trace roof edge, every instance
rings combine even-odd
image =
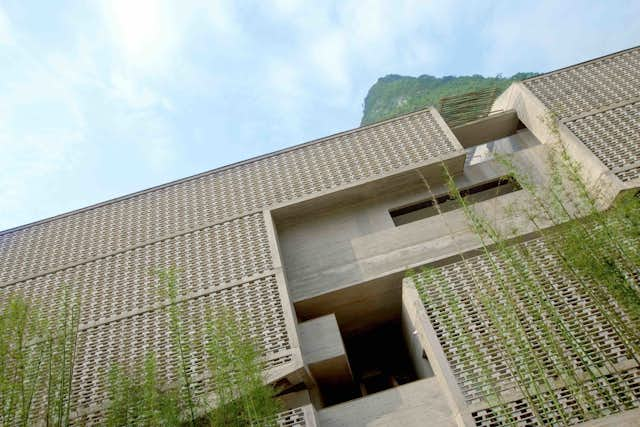
[[[225,165],[189,176],[154,186],[110,199],[87,206],[35,221],[0,231],[0,236],[26,229],[31,227],[85,212],[145,194],[160,190],[179,184],[200,178],[208,175],[237,167],[282,154],[288,152],[297,150],[308,146],[325,142],[331,139],[369,129],[430,111],[431,105],[422,109],[381,121],[339,132],[326,136],[260,155],[236,162]]]
[[[584,65],[602,60],[606,58],[618,55],[638,49],[640,49],[640,44],[632,47],[624,49],[611,53],[577,63],[534,76],[527,79],[522,80],[522,82],[527,82],[531,81],[554,74]]]

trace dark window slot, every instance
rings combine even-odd
[[[396,226],[398,226],[422,219],[437,215],[439,210],[443,212],[454,210],[460,207],[457,199],[449,194],[444,194],[431,199],[426,200],[407,206],[390,210],[390,214]],[[460,196],[470,203],[474,203],[522,189],[520,186],[512,177],[501,177],[495,180],[465,189],[460,190]]]

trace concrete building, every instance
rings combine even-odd
[[[0,302],[19,292],[54,317],[57,307],[49,302],[64,282],[82,299],[78,352],[72,389],[77,422],[99,423],[106,399],[105,379],[98,368],[116,363],[135,363],[150,349],[161,355],[170,349],[163,299],[150,269],[180,267],[180,307],[187,312],[187,332],[194,333],[203,327],[206,307],[225,307],[248,314],[251,331],[262,344],[270,381],[278,385],[288,409],[279,420],[283,426],[356,426],[535,425],[539,424],[640,425],[640,367],[630,347],[614,333],[615,325],[595,302],[569,285],[553,255],[522,215],[508,213],[510,205],[537,207],[531,195],[506,178],[505,166],[493,157],[496,152],[509,154],[516,165],[542,184],[548,179],[547,154],[559,137],[571,157],[583,164],[582,175],[589,186],[604,189],[599,199],[603,210],[621,194],[640,187],[640,48],[634,48],[512,84],[495,102],[488,117],[451,129],[435,109],[430,108],[265,155],[0,233]],[[571,386],[557,378],[546,388],[528,389],[491,336],[472,287],[470,267],[491,275],[480,237],[473,230],[462,209],[446,197],[445,168],[472,205],[504,233],[527,246],[549,278],[544,295],[556,295],[565,323],[579,329],[593,344],[588,359],[606,359],[612,367],[580,379],[585,384],[605,382],[616,397],[607,400],[594,385],[592,395],[601,410],[588,416],[576,409],[581,403]],[[191,367],[197,392],[206,395],[212,391],[198,348]],[[440,275],[436,285],[418,278],[404,279],[406,270],[429,265]],[[176,367],[164,362],[159,369],[168,378],[175,378]],[[486,377],[495,379],[493,395],[487,392]],[[554,400],[563,408],[545,409],[546,402]],[[549,126],[548,117],[555,119],[558,127]],[[559,419],[558,411],[570,414]]]

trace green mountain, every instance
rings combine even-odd
[[[538,73],[526,73],[522,72],[509,77],[485,77],[480,75],[464,76],[450,76],[436,77],[429,75],[422,75],[418,77],[395,75],[391,74],[381,78],[371,87],[365,99],[363,115],[361,125],[369,124],[423,108],[429,105],[438,106],[441,97],[457,95],[481,89],[496,87],[500,93],[506,89],[512,82],[522,80],[536,75]]]

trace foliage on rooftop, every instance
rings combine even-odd
[[[509,77],[485,77],[477,74],[469,76],[449,76],[437,77],[429,75],[414,77],[391,74],[381,78],[370,88],[364,102],[364,107],[361,125],[369,124],[421,109],[431,105],[438,107],[441,98],[454,96],[481,90],[495,88],[500,95],[510,84],[533,76],[538,73],[522,72]]]

